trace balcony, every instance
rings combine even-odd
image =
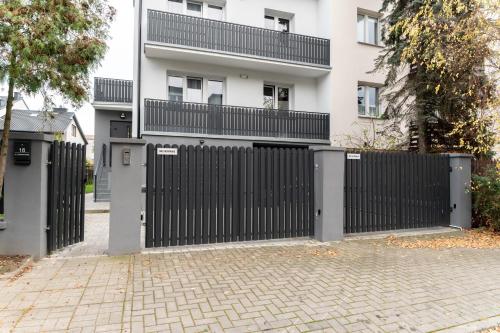
[[[148,10],[147,41],[145,48],[146,55],[150,57],[202,62],[210,64],[286,73],[293,69],[295,74],[316,77],[330,72],[330,40],[326,39],[265,29],[261,28],[171,13],[154,10]]]
[[[95,78],[94,83],[94,104],[108,103],[115,104],[132,104],[133,90],[133,81],[129,80],[125,80],[102,78]]]
[[[326,113],[288,111],[246,107],[222,105],[216,105],[158,100],[145,99],[144,126],[145,134],[166,134],[183,133],[196,136],[197,135],[229,136],[263,138],[279,141],[328,142],[330,138],[330,116]]]

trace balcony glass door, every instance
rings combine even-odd
[[[264,85],[263,94],[264,100],[263,107],[267,109],[274,109],[275,99],[275,87],[271,85]]]
[[[269,109],[290,110],[290,88],[271,85],[264,85],[264,108]],[[277,94],[277,99],[276,97]]]
[[[188,77],[187,80],[187,101],[190,102],[201,103],[203,102],[202,85],[203,81],[202,78],[192,78]]]
[[[208,87],[207,85],[208,91],[208,104],[215,105],[222,105],[223,103],[223,81],[208,80]]]
[[[220,21],[224,20],[223,19],[223,7],[216,6],[212,5],[208,5],[207,14],[207,18],[210,19]]]
[[[203,6],[202,3],[194,2],[187,2],[187,13],[188,15],[198,17],[202,17],[202,10]]]
[[[182,77],[172,76],[168,76],[168,92],[169,100],[171,101],[182,102],[183,100],[183,79]]]
[[[289,110],[289,88],[278,87],[278,109],[281,110]]]

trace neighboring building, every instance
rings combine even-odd
[[[95,142],[95,136],[86,134],[87,143],[86,150],[86,158],[93,166],[94,162],[94,158]]]
[[[13,110],[12,114],[10,130],[13,132],[26,132],[43,133],[59,135],[61,140],[68,142],[80,144],[87,144],[87,141],[74,112],[69,112],[65,109],[59,108],[51,112],[47,112],[24,110]],[[4,122],[4,115],[0,119],[0,130],[3,130]]]
[[[380,49],[380,0],[251,0],[217,0],[197,1],[175,0],[136,0],[135,5],[134,68],[133,89],[132,81],[96,79],[95,86],[94,106],[96,110],[96,160],[101,159],[98,178],[109,179],[109,136],[126,137],[140,137],[151,143],[172,144],[254,146],[282,146],[307,147],[313,145],[350,144],[344,137],[357,134],[361,127],[371,128],[371,121],[379,122],[378,118],[382,112],[378,94],[384,80],[383,74],[369,74]],[[110,189],[108,183],[101,186]]]
[[[109,173],[111,169],[111,150],[110,137],[127,138],[132,137],[132,91],[133,82],[129,80],[123,80],[100,78],[95,78],[94,83],[94,100],[93,105],[95,109],[94,146],[93,150],[94,162],[95,201],[109,201],[110,197],[110,180]]]

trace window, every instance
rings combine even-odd
[[[274,107],[275,100],[274,95],[275,87],[273,86],[268,85],[264,85],[263,94],[264,100],[263,107],[267,109],[273,109]]]
[[[269,15],[265,15],[265,28],[267,29],[279,31],[284,32],[290,32],[290,20],[288,19],[276,17]]]
[[[167,80],[168,84],[168,99],[171,101],[180,102],[203,103],[207,103],[213,105],[222,105],[224,102],[224,83],[223,79],[213,78],[185,76],[181,73],[176,75],[169,75]]]
[[[379,117],[379,88],[375,87],[367,86],[358,86],[358,115],[363,116],[375,117]]]
[[[269,109],[290,110],[290,88],[284,87],[277,87],[273,85],[264,85],[263,95],[264,99],[264,103],[263,104],[264,108]],[[277,100],[276,97],[276,91],[277,93]]]
[[[182,102],[183,100],[183,79],[182,77],[172,76],[168,76],[168,96],[170,101]]]
[[[182,14],[183,12],[183,0],[168,0],[168,11],[179,14]]]
[[[74,137],[78,136],[77,135],[77,126],[73,124],[72,125],[71,130],[73,138]]]
[[[222,105],[223,103],[223,81],[208,80],[207,86],[208,94],[208,104],[217,105]]]
[[[278,109],[281,110],[289,110],[289,88],[285,88],[279,87],[278,90]]]
[[[275,20],[273,16],[265,16],[265,28],[267,29],[274,30],[275,28]]]
[[[286,32],[290,32],[290,22],[288,19],[278,18],[278,31]]]
[[[202,103],[203,99],[202,90],[202,79],[200,78],[192,78],[188,77],[187,80],[187,101],[189,102]]]
[[[357,34],[358,42],[368,43],[375,45],[379,45],[379,19],[376,17],[372,17],[367,15],[361,14],[357,14]]]
[[[202,3],[194,2],[187,2],[187,14],[191,16],[202,17],[202,9],[203,7]]]
[[[207,18],[209,19],[221,21],[223,20],[223,8],[218,6],[212,5],[208,5],[207,14]]]

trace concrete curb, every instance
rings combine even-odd
[[[9,280],[14,277],[20,273],[27,267],[33,263],[34,263],[33,258],[30,256],[24,261],[22,265],[17,268],[17,269],[11,272],[5,273],[1,275],[0,276],[0,280]]]
[[[491,328],[493,328],[500,325],[500,313],[499,315],[492,317],[471,322],[465,324],[452,327],[436,331],[434,332],[445,333],[452,333],[473,332],[477,332]]]

